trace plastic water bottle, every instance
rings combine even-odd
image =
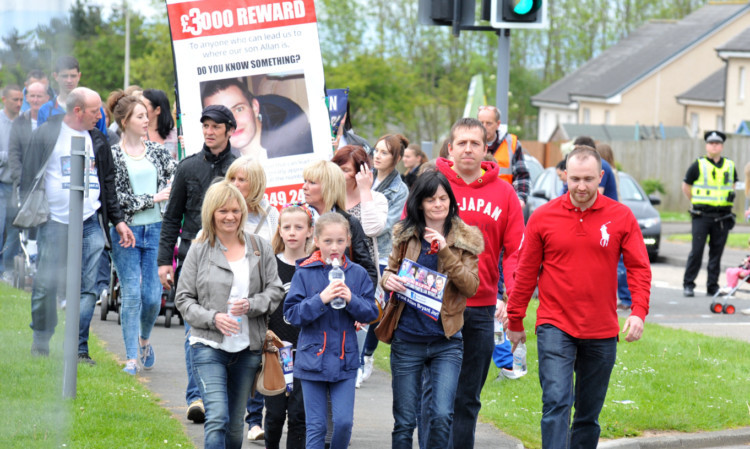
[[[345,282],[345,275],[344,271],[340,267],[340,259],[333,259],[331,262],[332,268],[329,273],[329,285],[335,281],[340,280]],[[341,309],[346,307],[346,300],[341,297],[335,297],[330,303],[331,307],[335,309]]]
[[[502,324],[500,320],[496,318],[494,321],[494,337],[495,345],[499,345],[505,343],[505,337],[503,328]],[[498,304],[502,301],[498,300]]]
[[[228,302],[230,306],[235,303],[243,299],[242,296],[236,288],[232,288],[230,291],[230,297]],[[229,317],[236,320],[238,324],[241,330],[242,324],[242,316],[236,316],[231,313],[231,310],[228,306],[228,313]],[[235,337],[239,335],[239,333],[235,333],[230,337]]]
[[[527,351],[526,347],[524,343],[519,343],[513,353],[513,362],[512,367],[514,376],[518,378],[524,376],[527,372],[527,364],[526,357]]]

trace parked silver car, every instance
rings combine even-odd
[[[650,261],[654,261],[658,255],[661,237],[661,222],[659,213],[653,206],[660,204],[660,198],[653,196],[649,197],[635,179],[626,173],[619,172],[621,202],[629,207],[638,221],[648,252]],[[545,169],[532,185],[531,194],[527,203],[529,215],[541,205],[559,196],[563,191],[563,183],[559,178],[554,167]]]

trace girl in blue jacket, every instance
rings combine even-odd
[[[317,250],[308,258],[299,263],[284,304],[284,315],[290,324],[301,328],[293,376],[301,380],[306,418],[306,448],[311,449],[324,449],[326,430],[327,394],[330,393],[334,428],[330,449],[346,449],[349,444],[353,422],[355,384],[359,361],[355,322],[370,322],[377,318],[378,312],[374,296],[374,287],[365,269],[348,259],[344,254],[351,238],[348,221],[338,213],[325,213],[316,220],[314,239]],[[329,284],[328,277],[333,259],[338,259],[345,274],[345,282],[337,281]],[[343,298],[347,304],[343,309],[334,309],[328,304],[337,297]]]

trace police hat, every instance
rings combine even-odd
[[[237,127],[234,116],[230,109],[222,105],[210,105],[203,109],[200,121],[203,123],[205,119],[210,119],[219,124],[223,123],[233,128]]]
[[[726,139],[726,135],[723,133],[719,131],[708,131],[704,133],[704,138],[705,142],[710,143],[716,142],[723,143],[724,143]]]

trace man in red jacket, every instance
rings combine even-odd
[[[513,273],[516,267],[518,250],[523,233],[523,219],[521,207],[513,187],[498,177],[499,169],[495,161],[484,161],[487,152],[486,133],[480,121],[472,118],[463,118],[456,122],[451,129],[449,149],[451,160],[438,158],[437,167],[449,180],[459,206],[459,216],[469,225],[478,226],[485,238],[485,251],[479,255],[479,269],[480,285],[476,294],[467,300],[462,333],[464,341],[464,351],[458,387],[454,404],[454,417],[452,427],[453,448],[472,448],[474,444],[474,435],[478,413],[481,407],[480,394],[487,376],[494,347],[494,316],[498,294],[498,264],[500,253],[504,248],[503,269],[504,273]],[[506,279],[506,286],[509,292],[514,287],[509,275]],[[423,409],[423,421],[427,415]]]
[[[598,417],[604,402],[611,372],[615,362],[619,328],[617,312],[617,265],[622,252],[633,300],[631,312],[623,327],[628,342],[640,340],[649,306],[651,274],[647,252],[638,223],[628,207],[599,193],[597,189],[602,177],[601,158],[595,149],[577,145],[567,158],[567,176],[569,192],[539,208],[528,221],[515,274],[515,286],[510,295],[504,320],[513,349],[526,340],[523,321],[529,301],[538,281],[539,297],[536,325],[540,383],[542,388],[543,415],[541,421],[542,444],[543,448],[596,448],[600,433]],[[571,428],[569,414],[574,403],[576,411]]]

